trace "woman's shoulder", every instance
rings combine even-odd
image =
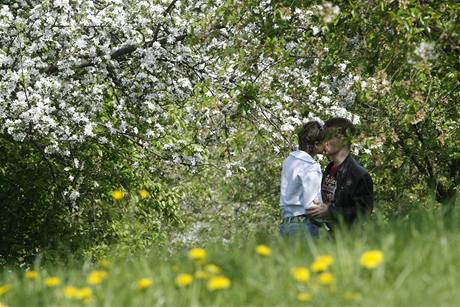
[[[316,172],[320,174],[322,174],[321,166],[319,162],[315,161],[312,163],[304,163],[302,169],[303,167],[304,172]]]

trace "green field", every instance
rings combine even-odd
[[[24,270],[4,269],[1,274],[1,302],[9,306],[258,306],[294,306],[302,304],[321,306],[458,306],[460,298],[460,231],[458,210],[447,214],[438,209],[413,213],[403,218],[387,223],[374,221],[362,229],[351,231],[337,231],[336,238],[304,242],[286,242],[280,239],[274,229],[249,235],[242,235],[227,245],[217,244],[202,247],[207,251],[205,260],[197,261],[190,258],[188,247],[170,254],[165,250],[154,250],[135,256],[116,256],[99,262],[73,262],[55,265],[37,263],[30,269],[37,272],[37,279],[27,279]],[[319,272],[313,272],[311,265],[318,255],[331,255],[335,261],[326,270],[332,274],[333,280],[330,284],[321,284]],[[375,269],[367,269],[360,264],[360,256],[367,250],[380,250],[385,258]],[[231,285],[223,285],[223,289],[209,289],[208,281],[215,275],[227,277]],[[307,282],[298,282],[291,273],[293,267],[307,267],[310,275]],[[258,255],[255,247],[260,244],[266,244],[272,253],[266,256]],[[193,280],[182,279],[183,287],[176,284],[176,277],[184,273],[193,275]],[[47,277],[58,276],[60,284],[52,287],[46,286]],[[139,289],[138,280],[148,278],[145,289]],[[104,271],[93,277],[93,286],[87,276],[94,271]],[[210,263],[217,265],[221,272],[216,272],[216,267],[206,267]],[[77,290],[65,288],[73,285]],[[87,287],[83,292],[78,290]]]

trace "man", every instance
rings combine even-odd
[[[312,156],[322,152],[323,132],[322,125],[316,121],[310,121],[304,125],[298,135],[299,149],[290,153],[283,163],[281,179],[280,208],[281,207],[282,222],[280,226],[280,232],[282,236],[291,238],[298,236],[305,237],[310,235],[314,237],[318,237],[318,227],[316,223],[308,218],[306,214],[306,209],[313,205],[313,200],[321,202],[321,184],[322,174],[320,164],[314,160]]]
[[[352,138],[355,133],[355,127],[352,122],[344,118],[337,117],[329,120],[325,123],[325,134],[324,153],[333,160],[326,168],[322,182],[322,196],[323,202],[312,207],[307,210],[308,216],[315,219],[329,219],[333,224],[342,221],[350,227],[360,216],[367,216],[373,211],[373,183],[369,174],[358,162],[354,160],[350,154],[350,149],[352,142]]]

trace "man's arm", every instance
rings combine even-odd
[[[311,218],[316,219],[328,219],[332,217],[331,214],[330,209],[331,205],[321,202],[313,202],[314,206],[311,207],[306,210],[307,215]]]
[[[367,216],[372,212],[373,208],[373,183],[372,179],[368,173],[365,173],[361,178],[357,184],[356,189],[352,196],[353,199],[356,205],[357,212],[356,213],[362,216]]]

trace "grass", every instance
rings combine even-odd
[[[406,217],[387,223],[376,222],[359,229],[337,231],[335,239],[324,239],[316,241],[288,242],[281,240],[274,229],[253,234],[243,234],[228,245],[214,244],[206,247],[207,261],[218,265],[225,276],[231,280],[231,286],[227,289],[212,292],[207,289],[207,280],[196,279],[187,287],[178,287],[175,283],[176,276],[181,273],[194,273],[203,266],[188,258],[186,248],[169,257],[165,250],[157,250],[133,257],[114,256],[110,258],[108,266],[104,267],[90,262],[63,264],[55,266],[41,266],[39,260],[32,269],[38,272],[37,280],[28,280],[20,268],[3,268],[0,277],[0,286],[11,285],[10,290],[0,296],[0,302],[9,306],[235,306],[295,306],[299,305],[334,306],[457,306],[460,299],[460,229],[458,222],[460,215],[457,209],[446,216],[441,210],[412,212]],[[331,255],[335,260],[329,269],[336,281],[331,285],[321,285],[318,281],[318,273],[311,272],[310,281],[305,284],[295,281],[290,272],[291,267],[304,266],[309,268],[317,255]],[[374,249],[381,250],[384,255],[384,262],[375,269],[370,270],[360,266],[359,259],[363,252]],[[65,298],[62,289],[67,285],[90,288],[92,293],[90,300]],[[105,270],[108,276],[98,285],[87,285],[87,275],[94,270]],[[255,251],[257,244],[267,244],[273,253],[265,257],[258,255]],[[58,286],[50,288],[44,285],[46,276],[58,276],[62,283]],[[137,288],[137,281],[144,277],[153,279],[153,285],[143,290]],[[312,297],[308,303],[297,300],[300,292],[308,292]]]

